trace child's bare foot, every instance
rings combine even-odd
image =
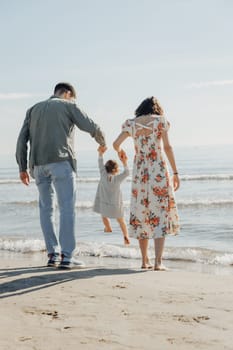
[[[124,237],[124,243],[125,245],[129,245],[130,243],[129,237],[125,236]]]
[[[112,232],[112,228],[110,227],[105,227],[104,229],[104,233],[105,232],[107,233]]]

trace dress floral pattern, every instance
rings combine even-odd
[[[130,236],[139,239],[148,238],[146,239],[163,237],[168,234],[176,235],[179,231],[179,222],[172,184],[170,178],[167,165],[164,158],[161,146],[161,138],[163,129],[168,130],[169,124],[165,117],[154,115],[149,123],[142,125],[137,122],[138,118],[130,119],[126,120],[122,127],[122,131],[128,132],[134,141],[135,151],[132,179],[130,214],[130,221],[129,232]],[[150,130],[150,134],[142,134],[138,135],[137,130],[145,128]]]

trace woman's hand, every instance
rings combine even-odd
[[[180,186],[180,180],[178,174],[173,174],[173,185],[174,191],[178,190]]]
[[[123,162],[123,160],[127,160],[128,159],[126,153],[122,148],[121,150],[119,150],[117,151],[119,159]]]
[[[121,149],[122,150],[118,151],[118,154],[119,158],[125,167],[127,164],[128,158],[126,153],[125,151]]]

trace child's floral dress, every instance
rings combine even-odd
[[[179,222],[172,184],[164,157],[161,142],[162,129],[168,130],[169,124],[164,116],[153,115],[149,123],[143,124],[137,122],[138,118],[130,119],[126,120],[122,127],[122,131],[128,132],[134,141],[135,153],[132,180],[130,212],[130,223],[129,232],[130,236],[139,239],[159,238],[163,237],[167,234],[177,234],[179,230]],[[138,134],[137,130],[144,130],[146,129],[151,130],[146,134]]]

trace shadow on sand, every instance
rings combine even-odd
[[[0,277],[1,281],[8,277],[8,281],[1,283],[0,288],[0,299],[1,299],[33,292],[56,285],[80,279],[87,279],[100,276],[109,276],[131,274],[139,273],[143,273],[144,271],[125,268],[88,268],[80,270],[63,270],[59,269],[36,266],[37,267],[26,267],[6,269],[0,269]],[[25,276],[25,274],[30,274],[30,276]],[[22,275],[24,277],[17,278]]]

